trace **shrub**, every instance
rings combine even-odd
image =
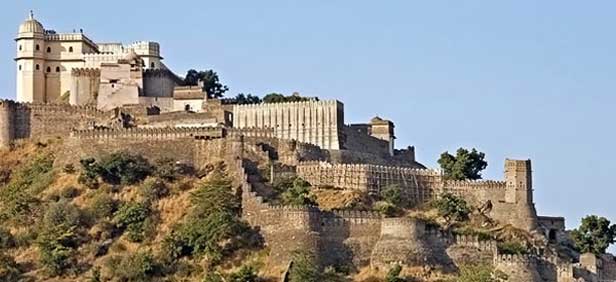
[[[15,262],[13,258],[1,252],[0,253],[0,281],[10,282],[14,282],[21,281],[21,270],[19,269],[19,265]]]
[[[123,152],[117,152],[104,157],[98,162],[92,158],[82,159],[80,162],[83,168],[83,171],[79,178],[79,182],[89,187],[94,188],[96,187],[98,177],[101,177],[103,181],[112,184],[132,185],[141,181],[151,174],[152,168],[146,159],[140,155]]]
[[[504,273],[495,270],[491,265],[483,264],[477,264],[479,265],[471,264],[466,265],[460,265],[460,273],[459,277],[457,281],[462,282],[491,282],[506,281],[507,277]]]
[[[435,205],[438,210],[440,216],[442,216],[448,221],[462,221],[467,220],[469,215],[471,211],[470,208],[465,200],[452,194],[447,193],[442,195],[439,199],[435,201]]]
[[[395,185],[390,185],[392,186],[388,186],[381,190],[380,195],[383,200],[388,202],[396,206],[401,207],[402,207],[403,203],[402,189],[399,186]]]
[[[502,243],[498,243],[498,249],[499,253],[513,255],[520,255],[527,254],[528,250],[525,246],[520,243],[516,242],[500,242]]]
[[[68,186],[61,190],[60,195],[64,198],[69,199],[77,197],[80,193],[78,189],[72,186]]]
[[[76,236],[74,232],[74,228],[68,228],[64,226],[54,226],[42,230],[37,239],[37,244],[39,248],[40,260],[41,264],[48,270],[51,275],[60,275],[68,272],[75,263],[74,254],[74,247],[76,247]]]
[[[399,264],[395,264],[394,267],[389,270],[386,276],[386,282],[402,282],[406,281],[406,280],[400,277],[400,275],[402,268]]]
[[[49,271],[51,275],[60,275],[65,273],[72,269],[75,264],[74,251],[79,245],[79,241],[76,231],[80,224],[82,219],[82,215],[79,209],[62,199],[61,201],[51,204],[47,209],[42,220],[37,242],[39,249],[41,264]]]
[[[258,281],[258,277],[253,267],[247,266],[243,266],[236,272],[232,273],[226,281],[231,282],[254,282]]]
[[[14,247],[15,245],[15,241],[13,236],[10,232],[10,231],[2,227],[0,227],[0,250]]]
[[[109,194],[105,193],[97,193],[90,201],[90,211],[93,216],[97,219],[107,218],[111,218],[111,217],[116,210],[117,206],[116,202]]]
[[[55,174],[52,168],[54,157],[49,154],[41,154],[17,169],[13,174],[12,178],[8,184],[0,190],[0,221],[9,220],[22,224],[31,224],[33,215],[37,212],[37,208],[39,203],[35,196],[50,185],[54,178]]]
[[[114,220],[116,227],[122,230],[126,230],[128,239],[133,242],[141,242],[144,238],[144,223],[150,214],[150,208],[146,204],[142,203],[128,203],[123,205],[114,215]]]
[[[293,254],[292,265],[289,271],[289,282],[320,282],[320,272],[314,254],[308,252],[298,251]]]
[[[379,201],[374,204],[374,209],[380,213],[382,215],[386,217],[393,217],[397,215],[400,211],[398,207],[389,202],[383,201]]]
[[[282,194],[282,200],[284,204],[289,205],[299,206],[310,205],[317,205],[314,195],[310,194],[310,184],[304,180],[298,177],[293,180],[292,186],[286,189]]]
[[[139,191],[144,201],[149,202],[156,201],[168,195],[169,190],[165,184],[161,179],[157,178],[147,178],[141,186]]]
[[[69,164],[64,165],[63,170],[63,172],[68,174],[72,174],[76,171],[75,166],[71,163],[67,163]]]
[[[106,266],[108,269],[111,276],[119,281],[151,281],[152,278],[156,273],[157,266],[151,253],[147,252],[138,252],[136,253],[124,256],[116,256],[111,258],[106,262]]]

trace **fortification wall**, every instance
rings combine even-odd
[[[342,149],[350,150],[350,151],[367,153],[379,156],[380,157],[390,157],[390,142],[368,135],[365,131],[354,128],[351,126],[345,125],[343,128],[343,132],[345,137],[345,141]]]
[[[90,128],[98,124],[103,124],[109,119],[112,114],[103,112],[98,110],[94,107],[88,106],[73,106],[66,104],[42,104],[18,103],[8,100],[0,101],[2,114],[0,124],[3,128],[2,133],[2,144],[7,144],[18,139],[34,138],[42,139],[68,136],[72,130]]]
[[[95,104],[99,89],[100,83],[100,69],[88,68],[80,68],[78,69],[73,69],[71,72],[71,79],[70,94],[69,101],[71,105],[82,105]]]
[[[174,88],[181,83],[181,80],[174,74],[170,71],[165,69],[149,69],[144,71],[143,76],[143,96],[150,97],[173,97]]]
[[[531,255],[505,255],[497,254],[494,258],[494,265],[496,269],[501,271],[509,277],[507,281],[516,282],[541,282],[543,281],[537,269],[538,269],[537,258]]]
[[[281,103],[240,105],[235,105],[233,109],[233,126],[240,129],[249,127],[260,128],[273,128],[275,136],[284,139],[292,139],[311,144],[317,145],[325,149],[341,149],[342,131],[344,117],[343,104],[335,100],[329,101],[313,101]]]

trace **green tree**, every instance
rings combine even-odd
[[[282,193],[282,200],[284,204],[289,205],[299,206],[310,205],[317,205],[316,201],[314,197],[310,192],[310,184],[304,180],[298,177],[293,182],[292,186]]]
[[[187,85],[194,86],[198,85],[200,81],[203,83],[203,90],[207,92],[208,98],[219,98],[223,96],[226,91],[228,91],[228,87],[220,82],[218,74],[214,70],[198,71],[192,69],[187,72],[183,82]]]
[[[263,102],[266,103],[272,103],[293,102],[306,101],[310,100],[310,98],[299,95],[299,93],[294,93],[293,95],[287,96],[284,95],[279,93],[270,93],[263,97]]]
[[[298,251],[293,254],[293,263],[290,269],[289,274],[289,282],[320,282],[320,271],[316,263],[316,258],[314,254],[309,252],[303,251]]]
[[[380,195],[383,200],[388,202],[396,206],[401,207],[404,203],[402,192],[402,189],[397,185],[391,185],[386,187],[381,190]]]
[[[250,94],[246,94],[240,93],[235,97],[236,103],[241,105],[244,104],[257,104],[262,102],[261,98],[257,96],[254,96]]]
[[[243,266],[236,272],[232,273],[227,281],[230,282],[254,282],[258,281],[258,277],[253,267],[247,266]]]
[[[616,225],[611,225],[610,221],[604,217],[599,217],[595,215],[591,215],[582,219],[581,224],[577,229],[573,230],[571,234],[578,250],[584,253],[589,252],[599,255],[604,254],[610,245],[616,242]]]
[[[456,157],[446,152],[442,153],[438,162],[444,172],[446,178],[456,180],[464,180],[468,179],[472,180],[481,179],[481,171],[487,167],[487,163],[484,159],[486,155],[482,152],[478,152],[474,147],[470,152],[467,149],[459,148],[456,153]]]
[[[440,216],[442,216],[448,221],[463,221],[467,219],[471,211],[470,207],[465,200],[452,194],[446,193],[436,200],[435,205],[438,210]]]

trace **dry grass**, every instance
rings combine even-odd
[[[370,204],[370,200],[368,196],[363,193],[359,191],[342,190],[330,189],[316,189],[311,192],[315,195],[320,208],[325,210],[329,210],[342,209],[353,207],[358,208],[368,208]]]

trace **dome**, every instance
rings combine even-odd
[[[19,26],[19,33],[45,33],[45,31],[42,24],[35,19],[32,12],[30,12],[30,15],[28,19]]]

